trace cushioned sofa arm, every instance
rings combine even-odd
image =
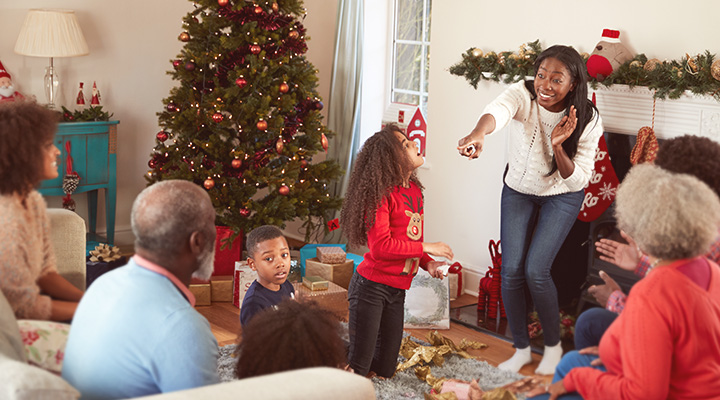
[[[56,208],[48,208],[47,211],[50,221],[51,238],[57,261],[58,272],[74,285],[84,291],[86,279],[86,230],[84,220],[74,212],[68,210]]]

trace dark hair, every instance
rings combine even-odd
[[[720,144],[708,138],[691,135],[686,135],[663,141],[659,147],[655,164],[660,167],[671,172],[688,174],[694,176],[709,186],[714,192],[720,196]]]
[[[389,195],[395,187],[403,184],[404,179],[410,172],[410,181],[415,183],[422,191],[423,187],[417,177],[414,167],[394,132],[402,132],[396,124],[389,124],[366,140],[356,158],[340,216],[340,221],[344,233],[351,244],[365,245],[367,241],[367,231],[375,225],[376,212],[383,198]]]
[[[235,354],[237,359],[236,374],[238,378],[244,378],[310,367],[343,367],[347,361],[345,344],[340,336],[340,325],[336,316],[313,301],[298,301],[287,299],[279,303],[276,308],[268,308],[255,315],[248,324],[243,326],[241,339],[237,346]]]
[[[253,257],[255,253],[257,245],[262,242],[280,237],[284,237],[283,233],[278,227],[271,225],[263,225],[252,230],[248,235],[246,241],[246,248],[248,253],[248,257]]]
[[[565,115],[568,115],[571,106],[575,106],[578,121],[575,129],[569,138],[564,141],[562,146],[569,158],[573,159],[577,151],[579,139],[586,126],[593,118],[594,112],[597,113],[597,107],[588,99],[587,80],[587,68],[583,59],[576,50],[568,46],[558,45],[554,45],[543,51],[537,58],[534,64],[535,75],[537,75],[540,66],[543,61],[548,58],[554,58],[564,64],[576,84],[574,89],[568,93],[565,100],[566,104]],[[524,82],[526,87],[532,96],[533,100],[537,97],[534,87],[534,80]],[[548,175],[552,175],[557,169],[557,163],[553,154],[552,168]]]
[[[23,197],[40,184],[43,179],[45,165],[40,155],[47,144],[53,140],[57,129],[58,116],[53,112],[31,101],[23,100],[0,102],[0,195],[16,193]]]

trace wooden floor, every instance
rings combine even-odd
[[[445,336],[457,343],[462,339],[477,341],[487,344],[487,348],[480,350],[469,350],[470,354],[495,366],[511,357],[514,352],[511,343],[495,337],[452,322],[449,330],[439,331]],[[235,343],[240,332],[239,310],[230,303],[214,303],[210,306],[200,306],[196,307],[199,312],[207,318],[219,345],[222,346]],[[477,298],[467,294],[450,303],[452,308],[476,303]],[[540,360],[540,355],[533,353],[533,363],[525,366],[519,373],[532,376]],[[413,329],[409,331],[413,336],[424,339],[430,330]]]

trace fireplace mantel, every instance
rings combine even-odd
[[[720,102],[709,96],[701,96],[687,91],[678,99],[657,99],[656,104],[654,132],[659,139],[667,139],[688,134],[707,137],[720,142]],[[602,117],[605,131],[632,135],[636,135],[639,129],[644,126],[651,126],[652,122],[653,102],[653,91],[645,87],[637,87],[631,88],[626,85],[613,85],[609,87],[600,86],[595,90],[589,88],[589,93],[596,92],[597,106]]]

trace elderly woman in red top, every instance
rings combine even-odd
[[[13,309],[17,318],[64,321],[72,319],[74,312],[83,293],[58,274],[55,263],[55,257],[50,243],[49,222],[46,212],[46,205],[41,195],[34,189],[44,180],[58,177],[56,160],[60,152],[53,142],[57,119],[54,113],[35,103],[26,101],[0,103],[0,288]]]
[[[716,237],[720,220],[720,203],[717,196],[709,187],[692,176],[672,173],[652,165],[638,165],[631,170],[619,188],[616,200],[616,211],[619,227],[635,240],[640,250],[651,258],[652,267],[647,276],[631,289],[625,309],[604,334],[599,344],[599,364],[596,356],[587,350],[567,353],[560,363],[549,391],[549,398],[620,399],[701,399],[720,398],[720,280],[720,267],[703,256]]]

